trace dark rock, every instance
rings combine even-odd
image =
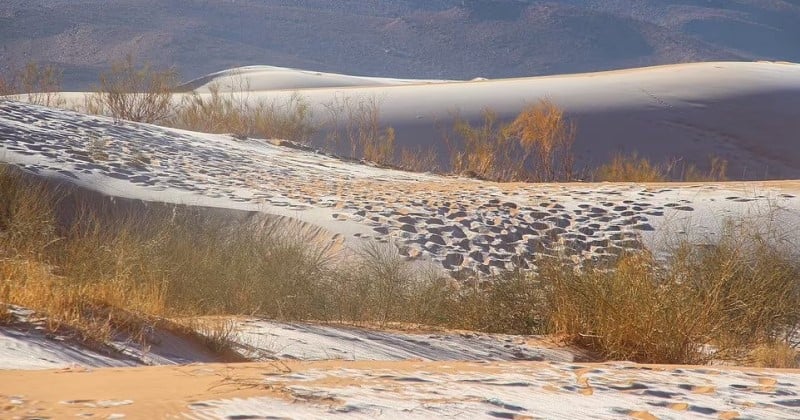
[[[399,227],[400,230],[411,233],[417,233],[417,229],[412,225],[408,224],[404,224]]]

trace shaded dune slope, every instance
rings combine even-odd
[[[380,103],[381,123],[395,128],[399,147],[434,149],[445,162],[448,151],[442,137],[451,129],[455,114],[478,124],[485,108],[495,111],[501,119],[510,120],[528,105],[549,97],[572,118],[578,129],[575,149],[578,167],[593,167],[606,162],[616,153],[636,153],[657,162],[674,159],[706,169],[711,155],[728,160],[730,179],[800,179],[800,65],[761,62],[757,63],[720,62],[686,64],[572,75],[446,83],[407,84],[403,80],[394,85],[319,87],[320,81],[309,82],[300,70],[292,76],[285,70],[280,90],[272,90],[269,73],[244,73],[241,78],[252,87],[244,97],[251,101],[286,101],[296,90],[312,105],[316,123],[323,127],[316,140],[321,143],[331,127],[327,105],[349,98],[357,100],[375,99]],[[324,75],[325,83],[333,85],[348,76]],[[227,75],[219,81],[229,82]]]

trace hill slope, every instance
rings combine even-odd
[[[239,0],[235,2],[203,0],[6,0],[0,6],[0,72],[32,60],[52,62],[65,67],[65,88],[82,88],[95,81],[98,70],[131,51],[160,65],[176,65],[186,79],[241,65],[268,64],[353,74],[400,77],[465,79],[480,76],[490,78],[589,71],[691,61],[762,59],[800,61],[796,44],[800,36],[800,4],[796,1],[709,1],[701,0],[661,1],[649,0],[631,1],[411,0],[350,0],[333,2],[318,0]]]

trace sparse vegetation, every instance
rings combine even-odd
[[[342,96],[335,99],[324,105],[328,113],[326,147],[330,150],[336,151],[346,148],[351,158],[363,158],[368,161],[389,165],[394,163],[396,151],[395,138],[395,130],[391,127],[382,127],[380,123],[380,100],[376,97],[352,97]]]
[[[784,342],[770,342],[758,346],[750,352],[747,362],[753,366],[767,368],[775,368],[796,369],[800,368],[800,353],[798,349]]]
[[[454,173],[470,175],[484,179],[495,178],[493,171],[502,170],[497,162],[498,152],[504,149],[505,139],[502,135],[502,128],[498,128],[497,117],[492,110],[483,110],[483,127],[473,127],[466,121],[457,116],[453,129],[460,141],[457,143],[449,137],[444,138],[450,152],[451,162],[451,168]]]
[[[684,181],[693,182],[714,182],[727,180],[727,161],[717,156],[709,156],[709,169],[705,173],[701,171],[693,164],[685,165],[680,176],[677,178]]]
[[[513,334],[554,333],[607,358],[659,363],[703,363],[715,358],[739,360],[759,366],[798,367],[797,351],[791,339],[800,330],[800,267],[795,256],[769,237],[733,224],[712,245],[696,246],[684,241],[675,247],[667,264],[642,251],[579,268],[555,262],[541,263],[536,273],[509,272],[486,281],[474,279],[461,284],[441,276],[441,272],[412,269],[392,247],[370,247],[344,262],[332,263],[325,252],[268,219],[230,221],[185,207],[167,205],[137,214],[85,201],[76,189],[43,184],[6,171],[0,173],[0,323],[12,322],[6,304],[18,304],[45,314],[50,330],[72,329],[84,339],[102,342],[121,332],[146,342],[148,328],[166,318],[205,315],[257,314],[280,319],[383,324],[405,322]],[[251,102],[239,92],[224,93],[215,85],[206,96],[194,92],[176,109],[172,102],[174,71],[156,72],[148,66],[137,68],[130,56],[102,77],[99,94],[87,98],[88,109],[135,121],[156,122],[200,131],[310,142],[315,129],[311,122],[311,106],[297,93],[285,103]],[[568,181],[573,179],[575,127],[552,101],[545,100],[525,108],[511,123],[503,124],[492,110],[484,111],[482,125],[475,126],[457,117],[447,142],[452,172],[499,181]],[[376,99],[345,99],[327,105],[331,120],[327,147],[348,149],[351,156],[417,171],[438,169],[438,158],[432,150],[397,149],[394,128],[380,126],[380,102]],[[706,173],[678,159],[659,165],[635,154],[618,155],[594,172],[593,180],[618,182],[719,181],[726,178],[727,161],[711,156]],[[53,106],[57,103],[58,72],[33,64],[10,82],[0,80],[0,92],[25,93],[30,102]],[[223,322],[189,326],[207,338],[209,347],[225,352],[232,324]],[[90,139],[89,152],[97,162],[106,159],[106,139]],[[131,165],[148,165],[148,156],[134,152]]]
[[[509,124],[503,124],[499,121],[496,113],[489,109],[484,110],[482,126],[474,127],[467,121],[457,117],[453,127],[453,134],[444,138],[450,152],[452,170],[456,173],[472,175],[479,178],[500,181],[520,181],[537,182],[568,181],[573,179],[574,161],[572,146],[575,136],[575,127],[552,101],[546,99],[527,107]]]
[[[21,95],[27,102],[38,105],[55,107],[64,105],[65,101],[60,97],[62,74],[60,70],[54,66],[50,65],[41,65],[35,62],[29,62],[23,69],[11,72],[10,77],[6,78],[0,76],[0,96],[13,95]]]
[[[183,319],[184,326],[198,335],[207,347],[217,353],[224,353],[232,351],[232,344],[236,330],[234,320],[223,317],[206,317],[196,318]]]
[[[275,99],[271,102],[259,101],[251,104],[243,91],[224,93],[218,85],[212,85],[208,95],[195,93],[185,98],[175,115],[167,124],[175,127],[210,133],[230,133],[239,138],[256,137],[266,139],[285,139],[307,144],[316,129],[311,120],[311,107],[299,93],[292,94],[284,104]]]
[[[394,127],[382,127],[380,120],[380,100],[375,97],[364,98],[341,96],[324,105],[328,114],[323,148],[335,152],[346,151],[349,157],[415,171],[452,173],[497,181],[554,182],[575,180],[575,159],[572,149],[576,134],[576,126],[553,101],[545,99],[526,107],[510,123],[502,123],[493,109],[484,109],[482,125],[476,127],[456,114],[452,129],[444,132],[444,142],[449,152],[449,168],[442,168],[435,147],[413,149],[397,145]],[[115,63],[109,72],[102,74],[98,93],[85,96],[83,108],[86,112],[136,121],[157,122],[163,125],[209,133],[229,133],[238,138],[286,139],[308,145],[319,128],[313,124],[310,104],[298,92],[283,100],[250,100],[248,83],[241,77],[226,91],[219,85],[211,85],[205,94],[193,92],[178,104],[173,103],[172,96],[176,83],[174,70],[156,71],[146,64],[138,68],[129,54],[125,60]],[[720,181],[726,179],[727,161],[711,156],[709,170],[705,173],[692,164],[679,165],[681,158],[660,165],[634,154],[616,154],[610,162],[592,171],[589,178],[596,181],[625,182],[660,182],[678,179],[686,181]],[[27,73],[37,74],[35,68]]]
[[[172,125],[182,128],[211,133],[230,133],[239,138],[246,138],[254,133],[254,116],[246,104],[240,100],[232,93],[223,96],[218,85],[211,85],[208,99],[195,93],[185,99],[180,110],[175,116]]]
[[[619,153],[613,157],[611,162],[600,166],[595,172],[594,176],[596,181],[605,182],[662,182],[667,180],[662,169],[651,163],[649,159],[641,158],[635,153],[628,156]]]
[[[572,149],[576,133],[576,126],[566,118],[563,111],[559,108],[549,99],[544,99],[537,104],[526,107],[509,126],[505,127],[506,135],[515,139],[519,144],[523,152],[519,172],[524,173],[525,169],[533,171],[532,178],[541,181],[573,180],[574,159]]]
[[[709,156],[709,172],[703,172],[692,164],[682,164],[682,159],[676,159],[661,165],[652,163],[649,159],[640,157],[635,152],[629,155],[621,154],[614,155],[611,162],[598,167],[594,173],[594,180],[602,182],[663,182],[674,180],[693,182],[705,182],[726,181],[727,161],[717,156]]]
[[[1,75],[0,76],[0,98],[1,100],[3,96],[11,95],[15,92],[11,84],[11,82]]]
[[[51,329],[72,328],[86,338],[101,341],[121,332],[147,341],[147,329],[164,318],[205,315],[256,314],[279,319],[384,324],[404,322],[504,333],[554,333],[609,358],[661,363],[700,363],[715,357],[783,366],[792,358],[786,347],[800,326],[800,267],[789,253],[767,237],[733,224],[713,245],[700,247],[681,242],[667,265],[642,251],[579,270],[556,263],[541,263],[536,273],[513,272],[482,281],[455,282],[434,269],[420,270],[405,263],[393,247],[371,247],[356,256],[333,262],[325,252],[269,220],[229,220],[181,206],[128,210],[123,207],[89,207],[78,191],[21,178],[11,171],[0,175],[0,296],[3,302],[28,307],[46,315]],[[207,332],[213,345],[222,349],[229,327],[212,325]]]
[[[414,172],[436,172],[440,171],[438,154],[435,149],[432,147],[425,149],[419,146],[415,148],[410,148],[404,147],[400,149],[400,157],[398,162],[398,166],[403,169]]]
[[[112,262],[110,256],[124,248],[125,243],[123,238],[113,243],[99,244],[99,230],[86,231],[77,239],[74,232],[58,231],[55,206],[64,196],[58,191],[54,192],[47,186],[4,173],[0,177],[0,194],[3,207],[0,216],[0,287],[4,301],[19,304],[47,314],[48,327],[54,331],[66,325],[82,332],[82,338],[103,341],[116,329],[130,329],[143,326],[144,318],[163,313],[163,297],[158,289],[146,284],[135,284],[130,260],[120,259],[107,266],[100,265],[100,261]],[[141,314],[140,322],[133,322],[128,312]],[[92,277],[79,277],[84,274]]]
[[[125,59],[113,63],[109,72],[101,73],[97,92],[93,95],[87,97],[85,106],[88,111],[98,114],[109,115],[117,119],[149,123],[157,123],[165,120],[174,113],[174,107],[172,101],[172,94],[177,84],[178,77],[175,69],[158,70],[152,69],[149,63],[140,66],[136,63],[132,54],[128,54]]]
[[[697,246],[682,241],[673,252],[671,261],[666,265],[658,262],[647,252],[623,256],[611,270],[591,269],[578,273],[569,269],[546,270],[542,275],[550,285],[549,300],[551,331],[571,337],[574,342],[597,351],[608,358],[660,363],[702,363],[714,358],[740,359],[747,350],[764,344],[787,343],[800,326],[800,267],[788,250],[744,226],[731,226],[713,245]],[[717,350],[710,353],[703,345],[711,346]]]

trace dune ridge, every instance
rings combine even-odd
[[[355,86],[372,86],[451,82],[447,80],[404,79],[380,77],[358,76],[313,71],[273,66],[265,66],[246,66],[225,70],[207,75],[190,81],[179,86],[179,90],[207,93],[210,86],[216,84],[224,91],[245,88],[249,91],[284,90]]]

